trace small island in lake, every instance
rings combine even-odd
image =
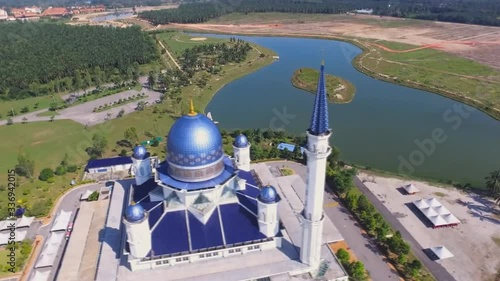
[[[327,74],[325,74],[327,92],[329,100],[329,102],[340,103],[347,103],[351,102],[354,96],[356,89],[354,85],[348,81],[342,78]],[[319,71],[315,69],[309,68],[300,68],[294,72],[291,81],[295,87],[315,94],[317,89],[317,83],[319,76]]]

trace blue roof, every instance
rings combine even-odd
[[[291,152],[293,152],[294,151],[296,146],[293,144],[283,143],[279,143],[281,144],[278,144],[277,148],[280,150],[285,150],[285,149]],[[303,155],[304,148],[302,147],[300,147],[301,152]]]
[[[314,135],[323,135],[329,133],[328,114],[328,106],[327,93],[324,75],[324,65],[322,64],[320,69],[320,73],[318,81],[317,91],[316,93],[313,111],[309,132]]]
[[[238,204],[229,204],[225,205],[220,205],[219,207],[223,224],[225,239],[227,244],[231,244],[256,240],[266,238],[259,230],[258,223],[256,217],[254,216]]]
[[[156,224],[162,215],[164,211],[163,204],[161,204],[161,206],[156,207],[149,211],[149,223],[150,229]]]
[[[189,218],[189,228],[191,236],[191,240],[192,250],[194,250],[212,247],[223,245],[222,231],[220,223],[219,216],[216,209],[204,226],[197,218],[195,218],[190,212],[188,216]]]
[[[222,173],[218,176],[209,180],[205,181],[197,182],[186,182],[180,181],[172,177],[168,173],[168,162],[166,161],[162,162],[157,170],[159,177],[160,181],[165,184],[178,189],[192,190],[196,190],[201,189],[210,188],[223,183],[229,179],[235,174],[235,170],[230,159],[226,157],[224,159],[224,169]]]
[[[189,251],[189,247],[188,234],[186,220],[186,210],[176,211],[168,212],[159,223],[152,233],[152,249],[155,255],[162,255],[187,251]]]
[[[246,183],[256,186],[258,186],[257,182],[252,173],[253,172],[240,170],[238,172],[238,177],[239,177],[246,180]]]
[[[156,182],[155,182],[153,178],[151,178],[138,187],[134,187],[134,191],[133,193],[132,200],[136,202],[143,201],[143,200],[150,203],[148,194],[156,187],[158,186]],[[147,197],[147,198],[144,197],[148,196]]]
[[[260,193],[260,189],[256,187],[250,186],[247,183],[246,188],[247,189],[242,190],[238,190],[237,193],[239,193],[247,195],[251,197],[256,198],[258,197]]]
[[[255,214],[257,214],[258,207],[257,206],[257,202],[255,199],[247,197],[247,196],[238,193],[235,195],[237,195],[239,202],[252,212]]]
[[[131,157],[127,156],[122,156],[124,157],[119,157],[107,158],[90,160],[87,165],[85,169],[86,170],[94,168],[108,167],[111,166],[128,164],[132,164],[132,160]]]

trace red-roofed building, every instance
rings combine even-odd
[[[43,11],[42,16],[55,17],[59,17],[67,15],[69,12],[66,8],[60,7],[50,7]]]

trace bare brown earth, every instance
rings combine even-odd
[[[202,24],[173,24],[155,27],[154,29],[175,28],[215,32],[242,34],[250,34],[300,36],[321,36],[344,39],[362,38],[397,42],[420,46],[424,48],[434,48],[475,60],[481,63],[500,69],[500,27],[494,27],[425,21],[409,20],[394,18],[381,18],[377,16],[347,15],[336,15],[300,16],[292,15],[287,18],[283,16],[271,18],[272,14],[268,16],[245,16],[223,19],[217,22]]]

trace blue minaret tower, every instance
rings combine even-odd
[[[328,103],[324,72],[324,64],[322,61],[312,116],[310,128],[307,131],[308,143],[305,151],[307,158],[307,167],[306,198],[304,209],[301,216],[302,224],[302,237],[300,254],[300,258],[303,263],[310,265],[312,270],[318,269],[320,262],[320,256],[322,241],[322,233],[324,217],[323,210],[325,181],[327,157],[331,152],[331,148],[329,145],[329,138],[331,134],[331,130],[328,124]]]

